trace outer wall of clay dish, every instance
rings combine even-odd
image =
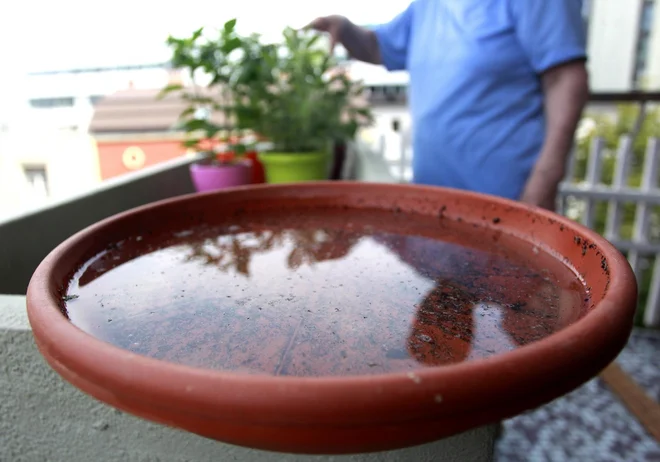
[[[417,186],[330,182],[240,188],[176,198],[120,214],[80,232],[55,249],[36,270],[28,290],[28,314],[38,346],[48,363],[73,385],[107,403],[141,417],[234,444],[275,451],[299,453],[355,453],[395,449],[430,442],[507,418],[541,405],[568,392],[600,373],[622,350],[631,331],[636,302],[636,280],[625,258],[609,243],[590,230],[553,213],[493,197],[447,189]],[[238,217],[247,210],[279,210],[283,213],[326,207],[365,210],[379,209],[414,215],[426,215],[514,235],[552,254],[572,268],[591,293],[587,313],[573,324],[544,339],[509,352],[484,359],[405,373],[347,377],[305,378],[233,374],[187,367],[140,356],[95,339],[72,325],[61,313],[62,290],[71,274],[92,250],[125,237],[126,231],[156,224],[163,229],[177,229],[190,223],[202,223],[219,214]]]

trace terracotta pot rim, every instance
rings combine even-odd
[[[123,389],[127,396],[150,390],[141,400],[185,412],[217,416],[218,409],[228,409],[227,418],[235,422],[254,422],[253,418],[241,419],[243,409],[263,408],[263,418],[284,425],[307,425],[322,416],[335,415],[340,408],[344,413],[335,423],[358,426],[376,422],[383,423],[385,417],[380,410],[386,408],[392,423],[444,414],[448,416],[477,411],[482,407],[502,405],[493,400],[516,400],[516,393],[529,393],[528,387],[538,387],[536,393],[547,401],[557,396],[555,389],[566,392],[589,379],[608,364],[622,348],[629,335],[635,306],[636,290],[635,278],[625,258],[605,239],[581,225],[553,213],[508,200],[470,192],[416,185],[391,185],[324,181],[294,185],[252,185],[204,193],[200,195],[225,195],[239,190],[253,189],[270,191],[279,189],[328,190],[344,187],[377,190],[381,188],[437,193],[441,190],[453,197],[484,201],[502,208],[515,208],[555,222],[596,244],[609,265],[610,283],[606,296],[595,308],[573,324],[537,342],[491,357],[443,366],[421,368],[414,371],[361,376],[321,377],[282,377],[233,373],[196,368],[167,362],[132,353],[99,340],[74,326],[61,314],[51,282],[55,268],[68,250],[81,238],[100,231],[112,221],[123,216],[144,212],[167,203],[190,201],[199,193],[169,199],[137,208],[104,220],[70,237],[47,256],[34,273],[27,292],[28,315],[39,347],[54,368],[70,378],[85,370],[85,380],[108,384],[108,389]],[[548,383],[548,376],[554,373],[559,376],[567,364],[578,371],[574,375],[556,383]],[[333,412],[329,414],[328,403],[332,403]],[[470,388],[481,390],[477,396]],[[369,410],[376,412],[373,417],[368,416]],[[401,404],[403,394],[407,396],[405,403]]]

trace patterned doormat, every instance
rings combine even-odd
[[[660,444],[654,439],[610,390],[598,377],[571,393],[543,407],[505,422],[502,436],[497,444],[495,462],[660,462]],[[636,330],[616,362],[656,401],[660,403],[660,331]]]

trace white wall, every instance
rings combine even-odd
[[[639,23],[640,10],[642,0],[593,0],[592,12],[590,21],[588,42],[589,66],[591,86],[594,91],[631,91],[632,79],[635,60]]]
[[[27,75],[22,83],[22,101],[13,114],[11,125],[18,126],[37,125],[46,129],[55,128],[62,128],[67,129],[73,127],[82,132],[86,132],[93,115],[93,108],[90,98],[94,96],[105,96],[130,87],[138,89],[147,89],[162,88],[168,84],[168,71],[164,68],[142,69],[90,71]],[[30,99],[73,97],[76,103],[71,107],[43,108],[34,108],[30,106]]]
[[[407,71],[400,71],[388,72],[383,66],[370,64],[352,60],[349,64],[349,71],[351,78],[362,81],[365,86],[376,85],[408,85],[409,81],[409,76]]]
[[[373,126],[362,129],[359,136],[361,142],[380,155],[388,167],[389,174],[398,179],[402,177],[408,182],[412,177],[411,161],[412,157],[412,120],[408,108],[404,105],[378,106],[372,108],[374,119]],[[399,121],[399,132],[393,131],[392,122],[395,120]],[[405,162],[401,161],[402,151],[406,156]]]
[[[25,81],[29,96],[32,98],[62,96],[84,96],[109,94],[119,90],[128,88],[131,81],[135,88],[158,88],[167,84],[168,74],[167,70],[163,68],[146,68],[142,69],[88,71],[74,72],[65,72],[54,74],[31,74],[27,76]]]
[[[96,148],[94,140],[87,133],[51,130],[12,130],[5,133],[0,133],[0,218],[6,217],[46,205],[51,202],[63,199],[91,189],[101,181]],[[24,169],[25,165],[44,166],[46,171],[49,196],[37,195],[27,179]]]
[[[163,68],[148,69],[108,70],[93,72],[71,72],[52,74],[29,75],[20,80],[12,92],[0,94],[0,218],[28,211],[91,189],[100,182],[98,155],[94,141],[87,133],[94,111],[90,97],[108,95],[130,87],[148,89],[164,87],[168,81],[168,71]],[[24,165],[41,165],[46,166],[49,193],[48,197],[33,194],[24,172]],[[70,107],[38,108],[31,107],[30,99],[57,98],[74,98],[74,105]]]

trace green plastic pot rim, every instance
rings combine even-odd
[[[326,153],[313,152],[305,153],[290,153],[269,152],[265,153],[259,153],[258,156],[261,161],[265,163],[273,164],[296,163],[310,163],[325,159],[330,156]]]

